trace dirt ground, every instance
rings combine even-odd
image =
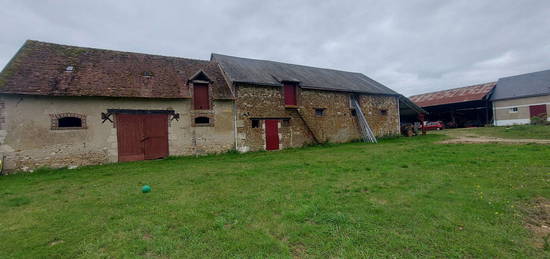
[[[550,200],[540,197],[536,199],[535,198],[534,202],[524,209],[527,216],[525,221],[526,226],[533,234],[535,238],[533,245],[538,248],[546,249],[550,249]]]
[[[485,143],[494,143],[517,144],[526,144],[530,143],[543,144],[550,144],[550,140],[536,139],[509,139],[493,137],[479,135],[472,132],[468,132],[466,128],[461,130],[448,130],[433,132],[439,134],[444,134],[453,138],[439,142],[443,144],[462,144]]]

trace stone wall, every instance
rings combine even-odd
[[[171,120],[169,127],[169,149],[170,155],[188,155],[223,152],[233,149],[234,141],[232,101],[214,101],[212,111],[208,111],[214,122],[207,126],[199,126],[193,125],[195,113],[191,110],[191,99],[156,99],[81,97],[55,97],[12,95],[0,95],[0,153],[5,156],[5,169],[30,169],[43,166],[54,167],[108,163],[118,161],[117,138],[117,131],[114,124],[108,121],[102,122],[101,113],[111,109],[136,109],[173,110],[181,115],[179,120]],[[86,127],[81,129],[56,129],[52,128],[51,118],[61,113],[73,113],[86,118]],[[114,115],[110,118],[115,121]]]
[[[245,152],[265,149],[265,126],[264,119],[271,118],[280,119],[279,128],[280,144],[281,148],[297,147],[314,142],[313,135],[321,142],[331,142],[335,143],[352,141],[360,138],[360,134],[358,124],[350,106],[350,93],[309,90],[298,88],[297,94],[299,110],[285,108],[281,87],[242,85],[238,85],[236,89],[237,95],[236,103],[237,123],[237,150]],[[399,133],[399,116],[397,100],[396,96],[370,95],[360,95],[359,102],[372,129],[377,136],[395,135]],[[252,119],[260,119],[260,127],[252,128]],[[316,115],[316,109],[324,109],[322,116]],[[305,124],[309,125],[309,131]]]

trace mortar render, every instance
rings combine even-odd
[[[9,170],[18,169],[31,169],[39,167],[61,167],[73,165],[86,165],[118,162],[117,134],[116,125],[108,121],[102,122],[101,113],[111,109],[172,110],[180,114],[179,120],[170,120],[169,125],[169,149],[170,155],[195,155],[224,152],[234,148],[234,139],[232,111],[232,101],[215,100],[211,111],[206,111],[212,119],[211,126],[194,126],[194,117],[198,113],[205,113],[191,110],[192,104],[190,99],[117,98],[103,97],[77,97],[14,95],[0,95],[0,153],[5,156],[5,169]],[[85,116],[86,129],[73,129],[53,130],[50,116],[60,113],[72,113]],[[115,114],[110,117],[115,122]]]
[[[546,105],[547,113],[550,113],[550,94],[545,96],[528,97],[493,101],[494,113],[494,117],[496,126],[505,126],[517,124],[530,124],[530,110],[529,106],[534,105]],[[509,109],[513,108],[517,108],[517,112],[513,112]],[[550,115],[546,119],[550,121]]]

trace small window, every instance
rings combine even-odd
[[[260,120],[256,119],[253,119],[251,120],[252,124],[252,128],[259,128],[260,126]]]
[[[147,78],[153,77],[153,73],[150,71],[145,71],[144,73],[143,71],[143,76]]]
[[[519,111],[518,107],[514,107],[509,109],[509,113],[517,113]]]
[[[315,115],[318,116],[323,116],[325,111],[325,108],[316,108],[315,111]]]
[[[381,109],[380,112],[381,115],[386,116],[388,114],[388,110],[384,109]]]
[[[74,70],[74,66],[70,65],[66,67],[65,70],[67,72],[73,72]]]
[[[210,119],[207,117],[196,117],[195,120],[195,124],[208,124],[210,123]]]
[[[63,117],[58,119],[58,127],[61,128],[81,128],[82,126],[82,119],[75,117]]]
[[[357,116],[356,110],[355,109],[351,109],[351,115],[355,117],[356,116]]]
[[[58,114],[50,114],[51,124],[51,130],[77,129],[87,129],[86,120],[86,116],[81,114],[73,113],[60,113]]]

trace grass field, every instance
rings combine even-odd
[[[271,152],[176,158],[157,161],[127,163],[59,170],[41,170],[32,174],[23,174],[0,177],[0,240],[0,258],[62,257],[66,258],[129,257],[452,257],[516,257],[549,258],[549,247],[534,247],[534,236],[524,226],[525,213],[523,209],[537,199],[550,199],[550,145],[457,144],[453,145],[432,144],[445,136],[429,135],[412,138],[387,139],[378,144],[350,143]],[[139,190],[145,183],[152,186],[152,193],[142,194]]]
[[[452,131],[456,131],[471,134],[476,134],[482,136],[496,137],[500,138],[513,139],[550,139],[550,125],[542,126],[544,125],[515,125],[513,126],[485,127],[474,128],[458,129],[452,129]]]

